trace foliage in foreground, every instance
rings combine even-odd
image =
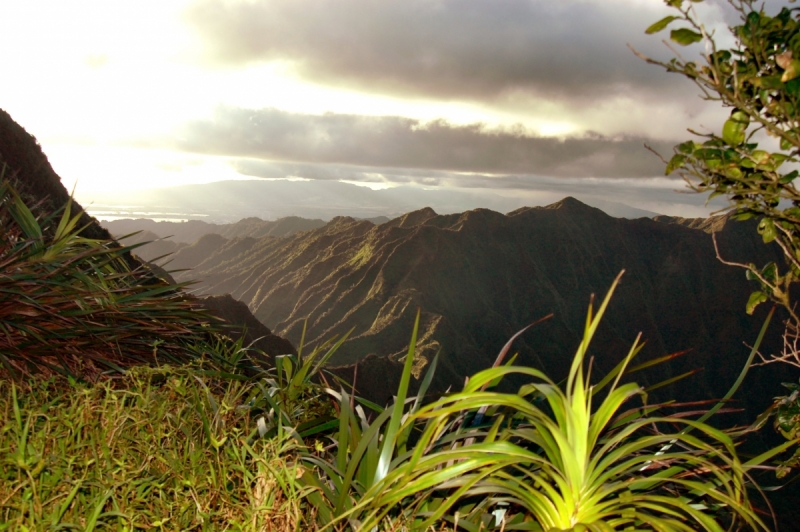
[[[730,28],[734,44],[729,48],[719,48],[715,39],[698,18],[693,5],[704,0],[664,0],[677,12],[649,26],[646,33],[657,33],[677,23],[681,26],[670,31],[671,41],[683,46],[704,43],[706,52],[700,54],[701,62],[685,59],[679,55],[666,63],[640,55],[644,60],[686,77],[695,83],[706,100],[717,101],[732,111],[720,129],[705,133],[691,132],[704,141],[689,140],[675,147],[675,153],[666,166],[667,175],[677,171],[694,191],[711,193],[709,197],[722,196],[729,200],[728,210],[733,211],[737,219],[759,218],[758,229],[765,243],[776,242],[784,252],[787,266],[783,270],[773,263],[761,267],[751,264],[742,266],[748,270],[748,276],[760,284],[760,290],[753,294],[747,306],[748,314],[759,304],[770,299],[785,307],[796,324],[800,323],[793,304],[791,287],[800,279],[800,193],[795,184],[800,171],[787,163],[796,163],[800,148],[800,25],[799,8],[784,7],[772,17],[754,0],[727,0],[739,17],[739,24]],[[759,144],[775,145],[772,151],[759,148]]]
[[[367,531],[381,523],[406,523],[410,530],[423,530],[443,522],[464,530],[625,530],[695,530],[722,531],[729,527],[769,530],[751,506],[747,492],[748,472],[770,459],[779,449],[743,462],[738,458],[733,437],[698,420],[655,414],[657,408],[630,404],[643,390],[634,383],[620,384],[620,380],[639,349],[636,344],[613,372],[593,386],[583,371],[587,350],[613,291],[613,287],[595,315],[589,310],[583,339],[574,359],[565,387],[559,386],[537,369],[509,366],[490,368],[471,377],[464,390],[423,406],[414,398],[405,409],[405,390],[413,356],[414,335],[396,404],[371,420],[349,407],[346,394],[339,395],[340,423],[330,459],[304,458],[322,472],[321,481],[307,475],[308,484],[318,488],[322,497],[309,497],[322,516]],[[498,381],[511,372],[526,375],[534,380],[514,394],[490,391]]]
[[[797,187],[800,144],[800,8],[784,6],[774,16],[765,12],[765,4],[750,0],[727,0],[740,19],[730,29],[733,45],[729,48],[720,48],[714,34],[706,29],[692,6],[704,0],[664,0],[676,13],[652,24],[645,33],[656,34],[670,27],[670,41],[682,46],[700,43],[706,46],[698,61],[686,59],[679,54],[665,63],[637,53],[642,59],[690,79],[699,88],[704,99],[718,102],[732,111],[722,127],[703,134],[689,129],[696,137],[674,147],[674,154],[666,164],[666,174],[678,173],[693,191],[726,198],[729,203],[727,209],[739,220],[758,218],[758,230],[765,243],[775,242],[783,252],[785,264],[782,268],[773,262],[765,265],[724,262],[745,269],[748,278],[758,284],[745,307],[750,315],[759,304],[770,301],[782,306],[790,315],[785,324],[783,352],[762,358],[763,363],[781,362],[800,368],[800,317],[795,300],[800,274],[800,192]],[[776,398],[773,406],[757,423],[762,427],[770,415],[776,414],[773,426],[789,440],[796,440],[800,429],[800,415],[784,415],[797,400],[792,384],[783,384],[793,390],[793,394]],[[800,455],[796,454],[778,470],[779,478],[800,464]]]
[[[214,342],[214,319],[182,293],[179,286],[169,285],[143,267],[131,271],[123,256],[131,248],[121,248],[112,242],[81,237],[80,214],[72,215],[70,202],[59,212],[39,220],[7,180],[0,183],[0,370],[16,375],[45,371],[92,378],[101,372],[159,360],[188,361],[209,341]]]
[[[94,384],[67,384],[62,378],[36,381],[21,389],[7,381],[0,381],[0,415],[5,421],[0,438],[0,530],[245,530],[295,530],[300,520],[302,488],[297,485],[298,467],[295,457],[300,443],[290,438],[259,439],[249,446],[244,440],[250,425],[249,411],[239,408],[257,388],[243,381],[202,378],[196,368],[132,368],[126,375]]]
[[[208,376],[201,365],[132,369],[123,375],[92,384],[67,383],[62,377],[31,380],[26,386],[0,380],[0,413],[5,421],[0,439],[0,530],[112,529],[125,530],[485,530],[619,530],[632,526],[638,530],[723,530],[729,527],[767,528],[749,503],[748,471],[772,458],[770,453],[740,462],[731,436],[699,421],[657,415],[656,407],[630,404],[643,390],[620,379],[638,350],[636,345],[618,367],[592,387],[584,371],[587,350],[611,293],[596,314],[589,313],[585,334],[564,387],[536,370],[509,365],[492,367],[472,377],[464,390],[428,403],[407,395],[414,355],[416,326],[395,405],[382,409],[318,382],[320,363],[341,344],[321,346],[304,357],[284,357],[274,369],[250,379]],[[532,376],[533,382],[512,395],[492,391],[499,379],[512,372]],[[422,382],[423,395],[432,375],[432,368]],[[323,395],[334,399],[324,406]]]

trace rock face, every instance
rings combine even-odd
[[[710,230],[716,230],[721,252],[727,260],[763,263],[782,260],[778,251],[762,244],[752,225],[720,218],[699,222],[670,218],[626,220],[613,218],[570,197],[548,207],[519,209],[506,215],[482,209],[441,217],[429,208],[410,213],[379,226],[340,216],[321,228],[282,239],[259,239],[237,253],[225,254],[233,242],[219,243],[200,268],[179,274],[178,279],[197,278],[196,291],[207,294],[229,293],[249,306],[257,318],[290,341],[297,342],[306,317],[312,343],[354,330],[332,361],[333,366],[349,366],[363,360],[358,370],[359,390],[373,400],[385,401],[395,389],[384,372],[401,365],[417,308],[422,309],[419,373],[437,351],[442,351],[434,387],[462,386],[465,376],[489,366],[506,340],[524,326],[552,312],[553,318],[529,330],[515,345],[521,364],[539,367],[558,380],[565,375],[583,331],[590,293],[602,298],[618,272],[627,270],[592,345],[593,374],[600,375],[613,367],[627,352],[640,330],[646,343],[640,361],[691,348],[691,353],[635,377],[638,382],[652,383],[702,367],[704,371],[665,390],[661,397],[673,396],[685,400],[722,396],[738,374],[749,351],[742,342],[754,342],[765,315],[747,316],[743,308],[752,289],[741,270],[721,264],[715,256]],[[761,368],[748,382],[750,419],[775,393],[776,368]],[[777,319],[764,352],[777,349],[780,330]],[[352,374],[352,367],[339,370],[343,376]]]
[[[69,199],[69,194],[33,136],[28,133],[0,108],[0,172],[5,167],[3,178],[8,179],[32,207],[35,214],[45,216],[62,208]],[[288,341],[273,334],[252,316],[246,306],[224,296],[199,302],[214,314],[232,324],[247,327],[247,343],[262,337],[256,344],[271,356],[295,351]],[[112,235],[93,218],[87,215],[79,203],[73,201],[73,213],[83,212],[80,225],[84,226],[82,233],[86,238],[112,239]],[[128,264],[132,269],[144,265],[156,276],[169,282],[173,279],[159,267],[142,262],[133,254],[125,254]],[[166,247],[152,249],[159,254],[174,251],[169,242]],[[125,243],[130,244],[148,239],[152,233]],[[153,282],[163,282],[154,278]]]

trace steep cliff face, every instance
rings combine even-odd
[[[275,355],[296,354],[297,352],[293,345],[286,339],[276,336],[264,325],[255,318],[245,304],[232,298],[229,294],[218,296],[208,296],[200,299],[200,304],[228,322],[228,328],[231,337],[236,338],[244,334],[244,346],[254,348],[263,351],[267,356],[267,360],[261,360],[271,366]]]
[[[359,372],[359,383],[388,378],[367,368],[393,368],[405,351],[417,307],[422,309],[419,371],[438,350],[442,350],[436,385],[439,389],[463,384],[464,376],[489,366],[508,337],[527,324],[552,312],[553,318],[527,332],[515,346],[520,353],[519,363],[542,368],[558,379],[564,375],[581,336],[590,294],[603,296],[618,272],[627,270],[593,345],[595,375],[608,370],[624,356],[640,330],[646,343],[641,355],[642,360],[690,348],[692,353],[636,378],[650,383],[700,367],[706,370],[666,391],[685,399],[721,396],[734,379],[749,351],[742,343],[754,341],[764,316],[746,316],[743,308],[751,290],[742,271],[721,264],[715,256],[710,229],[715,226],[721,251],[725,259],[761,262],[781,259],[775,250],[763,245],[750,226],[721,218],[701,223],[676,219],[615,219],[570,197],[548,207],[519,209],[506,215],[482,209],[442,217],[427,208],[379,225],[338,217],[322,228],[283,239],[261,239],[237,255],[224,255],[225,245],[205,260],[217,265],[180,274],[197,279],[199,293],[230,293],[250,306],[257,318],[292,341],[298,341],[304,319],[308,318],[312,343],[354,329],[331,364],[345,367],[372,355],[389,358],[394,364],[367,359]],[[772,369],[758,371],[753,397],[771,398]],[[775,349],[779,326],[774,326],[770,347]],[[373,398],[386,399],[394,388],[384,386],[382,395]]]

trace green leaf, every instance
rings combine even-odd
[[[690,140],[685,142],[678,145],[677,148],[678,152],[689,155],[693,153],[695,148],[695,143]]]
[[[702,35],[688,28],[679,28],[681,29],[672,30],[670,34],[671,40],[683,46],[687,46],[702,40]]]
[[[778,275],[777,265],[773,262],[770,262],[763,268],[761,272],[764,277],[765,278],[770,281],[774,281]]]
[[[744,142],[748,125],[750,120],[748,115],[741,111],[736,110],[731,114],[731,118],[725,122],[722,132],[722,139],[728,144],[732,146],[738,146]]]
[[[687,156],[680,154],[675,154],[671,159],[667,165],[665,171],[665,175],[669,175],[679,168],[683,167]]]
[[[734,167],[729,167],[724,170],[724,175],[732,179],[740,179],[743,177],[743,173],[739,167],[733,166]]]
[[[667,16],[655,23],[648,27],[645,31],[646,34],[654,34],[659,32],[666,28],[672,21],[677,19],[680,17],[672,16]]]
[[[785,89],[788,94],[796,97],[800,95],[800,78],[795,78],[785,83]]]
[[[767,218],[763,218],[759,224],[757,229],[759,234],[761,235],[764,243],[769,243],[775,240],[778,236],[776,227],[772,219]]]
[[[752,315],[756,307],[760,304],[767,301],[769,297],[764,292],[758,291],[754,291],[750,296],[746,305],[746,311],[748,315]]]
[[[791,61],[785,70],[781,78],[782,82],[786,83],[800,76],[800,60],[795,60]]]
[[[780,146],[781,150],[788,150],[792,148],[793,144],[788,140],[784,138],[780,138]]]
[[[387,475],[395,446],[396,436],[399,429],[409,385],[415,354],[421,311],[418,309],[406,358],[397,394],[388,427],[384,436],[381,448],[380,455],[373,482],[379,482]]]
[[[779,168],[785,161],[791,158],[787,155],[779,153],[772,153],[770,157],[772,165],[775,169]]]
[[[785,175],[779,179],[779,183],[783,184],[787,184],[792,182],[797,177],[799,173],[798,170],[793,170],[793,171]]]

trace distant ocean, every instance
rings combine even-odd
[[[174,222],[185,222],[191,220],[202,220],[211,223],[224,223],[230,220],[216,220],[210,214],[197,212],[192,213],[151,211],[142,206],[130,205],[91,205],[85,208],[86,212],[100,221],[111,221],[123,219],[139,219],[141,218],[150,219],[157,222],[165,221]]]

